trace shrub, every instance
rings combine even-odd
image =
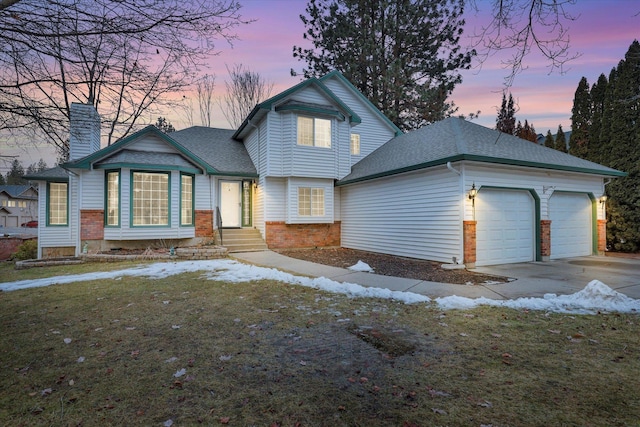
[[[37,259],[37,239],[31,239],[23,242],[12,255],[12,259],[17,260]]]

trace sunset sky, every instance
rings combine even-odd
[[[545,135],[548,129],[555,133],[560,123],[565,131],[570,130],[570,117],[574,93],[580,79],[584,75],[592,85],[601,73],[607,74],[621,60],[634,39],[640,39],[640,3],[636,0],[578,0],[575,5],[570,5],[565,9],[578,19],[568,23],[571,41],[571,53],[582,55],[568,63],[564,74],[555,71],[549,75],[548,62],[537,53],[533,53],[526,58],[527,69],[517,76],[510,90],[519,108],[516,119],[532,121],[537,132]],[[215,96],[221,97],[227,76],[226,65],[242,64],[274,84],[273,95],[298,83],[302,77],[290,77],[290,69],[301,70],[306,64],[293,58],[291,49],[295,45],[304,45],[304,27],[298,16],[305,13],[306,0],[239,0],[243,6],[241,12],[244,18],[257,21],[238,28],[239,40],[231,47],[221,41],[219,45],[220,54],[212,58],[206,72],[216,76]],[[500,103],[505,78],[508,74],[500,62],[511,55],[507,51],[489,58],[483,65],[463,73],[463,83],[456,88],[451,98],[459,108],[459,113],[466,114],[480,110],[481,114],[476,123],[493,128]],[[490,11],[490,1],[476,0],[480,13],[466,13],[466,31],[461,40],[463,45],[471,44],[469,36],[487,22]],[[52,166],[55,158],[49,150],[34,149],[19,153],[25,167],[43,157]],[[178,130],[188,126],[184,116],[167,113],[167,117]],[[213,126],[224,128],[230,127],[217,105]],[[154,123],[157,117],[149,117],[149,123]],[[5,167],[0,167],[1,172],[6,173]]]

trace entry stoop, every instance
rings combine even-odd
[[[268,250],[268,248],[261,236],[259,230],[252,228],[243,228],[239,229],[222,229],[223,245],[227,249],[229,253],[234,252],[247,252]]]

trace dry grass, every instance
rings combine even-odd
[[[408,305],[376,299],[354,299],[265,280],[241,284],[202,280],[200,274],[185,274],[158,280],[135,278],[95,281],[0,293],[0,424],[16,426],[164,425],[169,419],[177,426],[193,425],[284,426],[483,426],[637,426],[640,418],[640,391],[637,378],[640,367],[640,327],[637,315],[602,314],[590,316],[574,316],[491,308],[443,312],[426,305]],[[4,266],[0,267],[1,281],[61,274],[50,267],[10,273]],[[67,273],[121,267],[112,265],[64,267]],[[184,368],[183,376],[173,376]]]

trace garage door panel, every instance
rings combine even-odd
[[[476,265],[486,265],[532,261],[534,257],[534,213],[535,205],[531,196],[528,191],[502,190],[481,190],[476,199],[477,234],[476,239],[477,248]]]
[[[587,256],[592,254],[592,203],[589,197],[585,194],[563,193],[554,193],[549,200],[549,217],[551,221],[551,251],[550,258],[554,259],[581,256]]]

